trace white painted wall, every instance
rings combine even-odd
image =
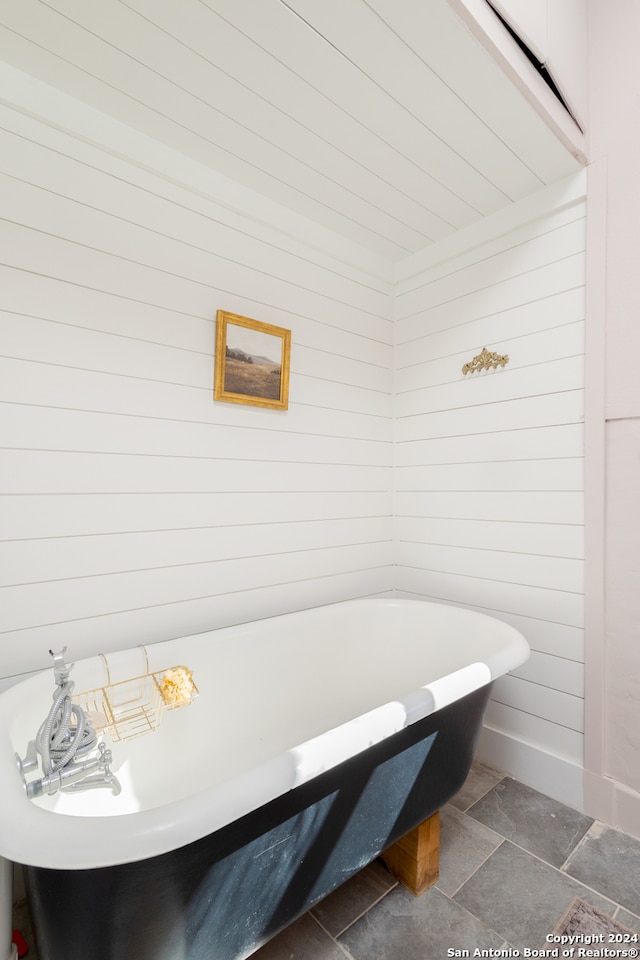
[[[303,224],[280,210],[281,231],[237,211],[240,206],[262,213],[249,196],[193,166],[178,173],[176,157],[146,142],[66,97],[12,72],[15,108],[1,107],[2,266],[0,270],[0,447],[0,572],[1,578],[0,671],[5,680],[49,664],[48,648],[68,647],[70,658],[390,589],[392,553],[392,346],[391,287],[357,250],[335,240],[333,257],[295,238]],[[215,316],[219,307],[292,329],[290,407],[286,412],[212,401]]]
[[[588,239],[588,353],[587,514],[589,535],[587,561],[587,721],[585,799],[589,813],[640,837],[640,646],[638,642],[640,551],[640,405],[637,362],[640,349],[640,329],[637,318],[637,266],[640,240],[637,180],[640,157],[640,136],[637,119],[640,85],[636,42],[640,29],[640,9],[637,4],[617,0],[607,5],[590,1],[590,148],[592,162],[589,173],[590,213]]]
[[[396,372],[396,442],[397,587],[399,592],[467,606],[506,619],[526,635],[533,651],[528,664],[498,682],[487,715],[483,757],[543,790],[580,807],[583,740],[583,458],[585,177],[581,175],[541,192],[504,215],[487,219],[483,228],[459,234],[455,243],[442,244],[430,255],[404,262],[397,289]],[[510,357],[507,367],[464,376],[461,368],[484,348]]]

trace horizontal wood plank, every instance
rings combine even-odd
[[[468,548],[498,550],[537,556],[564,557],[580,560],[584,558],[584,531],[582,525],[532,523],[525,521],[509,521],[461,520],[439,517],[424,518],[412,517],[398,517],[396,527],[399,541],[446,545]]]
[[[581,767],[583,763],[584,745],[584,735],[580,732],[546,719],[495,701],[490,701],[485,716],[485,723],[491,728],[505,733],[513,738],[531,744],[555,757],[560,757]]]
[[[260,524],[240,524],[129,532],[118,532],[78,536],[50,537],[46,539],[0,540],[0,586],[108,575],[125,570],[129,571],[217,562],[261,556],[299,554],[362,544],[391,543],[394,524],[391,517],[348,518],[290,521],[278,519]]]
[[[115,612],[146,609],[169,603],[179,603],[286,583],[293,584],[301,582],[385,567],[390,563],[390,544],[381,543],[331,548],[283,555],[275,554],[264,557],[244,557],[240,559],[201,563],[64,580],[57,580],[3,588],[3,633],[34,626],[102,616]]]
[[[533,555],[524,553],[502,552],[487,546],[483,549],[473,549],[455,546],[429,545],[413,542],[400,541],[397,550],[398,563],[418,569],[484,579],[512,584],[517,583],[525,585],[543,587],[580,594],[584,592],[584,564],[582,560]]]
[[[536,491],[520,492],[495,490],[491,491],[453,492],[446,491],[430,492],[426,495],[420,492],[397,493],[396,506],[398,516],[412,517],[465,519],[473,521],[527,522],[531,523],[584,525],[584,494],[579,491],[540,492]]]
[[[132,494],[22,494],[0,497],[0,526],[4,539],[13,540],[143,531],[185,529],[214,529],[220,526],[252,526],[264,523],[312,522],[367,517],[392,516],[391,501],[387,491],[324,491],[321,497],[314,491],[276,491],[257,498],[253,492],[198,493]]]
[[[584,462],[582,458],[543,459],[506,461],[497,463],[485,462],[470,464],[465,472],[458,464],[446,464],[422,466],[404,466],[396,468],[398,491],[454,491],[489,491],[499,489],[515,490],[582,491],[584,483]]]
[[[408,466],[460,464],[463,474],[469,465],[477,463],[500,463],[535,459],[572,458],[581,459],[584,455],[584,429],[582,422],[534,427],[525,426],[510,430],[496,431],[489,428],[486,433],[426,439],[419,437],[397,442],[396,447],[399,466]]]

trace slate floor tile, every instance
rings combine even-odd
[[[544,946],[546,935],[551,933],[575,897],[580,897],[611,916],[616,906],[594,893],[560,871],[506,840],[497,850],[458,892],[453,899],[517,949],[539,949]]]
[[[626,910],[621,908],[616,914],[615,917],[618,923],[640,935],[640,918]]]
[[[504,775],[490,767],[479,763],[474,763],[465,782],[460,790],[450,801],[453,806],[462,811],[466,810],[474,803],[486,794],[503,779]]]
[[[391,890],[397,883],[380,860],[376,860],[338,888],[311,910],[312,914],[332,936],[337,937],[349,926]]]
[[[415,898],[399,885],[378,904],[340,937],[338,942],[344,945],[355,960],[445,960],[448,949],[491,949],[499,949],[503,940],[433,886],[423,897]]]
[[[451,805],[447,805],[440,811],[440,874],[437,883],[438,888],[451,897],[497,848],[504,841],[501,837],[479,822],[471,819]]]
[[[468,815],[554,866],[561,867],[594,822],[591,818],[519,782],[506,777],[467,811]]]
[[[333,939],[321,927],[308,912],[251,956],[258,960],[346,960],[343,952]]]
[[[636,916],[640,915],[640,841],[609,827],[596,823],[573,854],[565,868],[567,873],[620,904]]]

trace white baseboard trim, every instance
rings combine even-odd
[[[531,787],[575,809],[584,813],[583,768],[570,760],[550,754],[540,748],[517,739],[504,732],[485,725],[481,731],[476,748],[476,759],[481,762],[509,775]]]
[[[509,775],[531,787],[607,825],[640,839],[640,793],[613,779],[584,770],[582,766],[568,759],[550,754],[540,747],[522,741],[497,729],[484,724],[477,742],[475,756],[476,760]]]
[[[640,839],[640,793],[617,781],[585,770],[584,779],[585,801],[586,812],[591,816]]]

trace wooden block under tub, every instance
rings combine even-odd
[[[437,881],[439,874],[439,845],[440,835],[439,812],[436,812],[382,853],[381,857],[392,875],[414,895],[418,897]]]

